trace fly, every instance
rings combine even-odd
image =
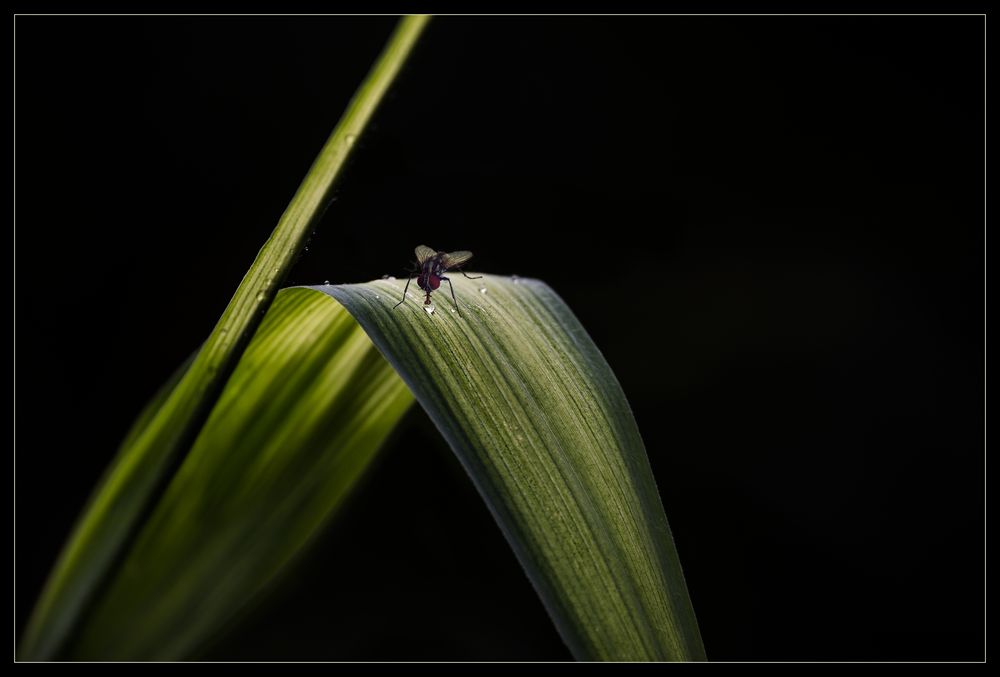
[[[431,305],[431,293],[439,288],[442,281],[448,282],[456,309],[460,313],[451,280],[444,274],[451,270],[457,270],[473,256],[472,252],[466,250],[451,252],[440,252],[423,245],[415,247],[415,252],[417,259],[417,284],[426,294],[424,305]],[[393,309],[405,302],[409,284],[413,278],[409,277],[405,286],[402,300]],[[463,271],[459,270],[467,279],[479,279],[483,276],[469,276]]]

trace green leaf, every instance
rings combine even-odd
[[[404,284],[390,279],[357,285],[315,287],[343,303],[406,382],[458,456],[492,512],[573,654],[581,660],[705,660],[704,650],[679,561],[636,423],[618,381],[590,337],[563,301],[541,281],[491,276],[473,280],[452,276],[460,311],[455,309],[444,287],[435,294],[436,306],[425,306],[413,295],[397,308]]]
[[[413,400],[407,388],[345,309],[327,296],[305,289],[282,290],[238,365],[200,435],[90,615],[68,653],[75,660],[176,660],[186,657],[217,633],[302,550],[335,510]]]
[[[331,515],[411,401],[404,379],[464,464],[575,656],[582,659],[642,660],[700,660],[705,655],[676,552],[635,422],[614,375],[568,307],[542,282],[485,276],[481,281],[454,280],[462,311],[449,307],[441,289],[439,309],[412,301],[394,309],[402,284],[391,280],[339,287],[301,288],[275,293],[322,211],[346,158],[427,21],[425,16],[403,19],[200,351],[144,412],[132,430],[62,554],[27,627],[19,658],[181,659],[221,629],[297,555]],[[372,340],[398,371],[398,376],[372,346]]]
[[[141,526],[141,520],[200,430],[228,378],[290,268],[322,214],[346,160],[427,23],[428,17],[413,16],[403,18],[318,156],[271,235],[252,264],[221,317],[189,368],[156,406],[148,409],[145,425],[133,429],[74,530],[46,584],[25,631],[19,657],[26,660],[45,660],[57,656],[66,642],[79,628],[80,620]]]
[[[440,292],[437,306],[424,306],[412,296],[398,309],[403,283],[391,279],[358,285],[283,289],[247,350],[191,450],[71,644],[67,657],[88,660],[174,660],[186,657],[219,632],[299,554],[335,510],[408,406],[415,394],[466,467],[574,655],[583,660],[700,660],[705,655],[677,556],[636,426],[623,393],[606,362],[566,305],[543,282],[487,276],[477,280],[454,279],[461,312]]]

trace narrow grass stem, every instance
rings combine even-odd
[[[110,568],[123,557],[143,516],[148,512],[199,431],[312,229],[316,226],[347,159],[430,18],[425,16],[403,17],[315,161],[271,235],[258,254],[221,317],[188,370],[141,430],[123,445],[60,556],[25,631],[18,657],[23,660],[45,660],[55,658],[77,627]]]

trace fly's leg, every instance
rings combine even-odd
[[[463,271],[458,271],[460,272],[468,279],[480,279],[484,276],[470,276]]]
[[[455,296],[453,286],[450,279],[447,277],[442,276],[440,279],[448,282],[451,293],[456,310],[459,316],[461,317],[461,313]]]
[[[393,309],[397,308],[400,305],[405,302],[409,283],[412,279],[412,277],[407,279],[406,285],[404,287],[403,297],[401,301],[394,306]]]

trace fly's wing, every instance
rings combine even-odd
[[[427,260],[437,254],[436,251],[424,245],[420,245],[415,248],[415,252],[418,264],[421,265]]]
[[[471,259],[473,255],[471,251],[464,250],[460,251],[450,252],[445,254],[442,260],[444,266],[449,269],[459,267]]]

